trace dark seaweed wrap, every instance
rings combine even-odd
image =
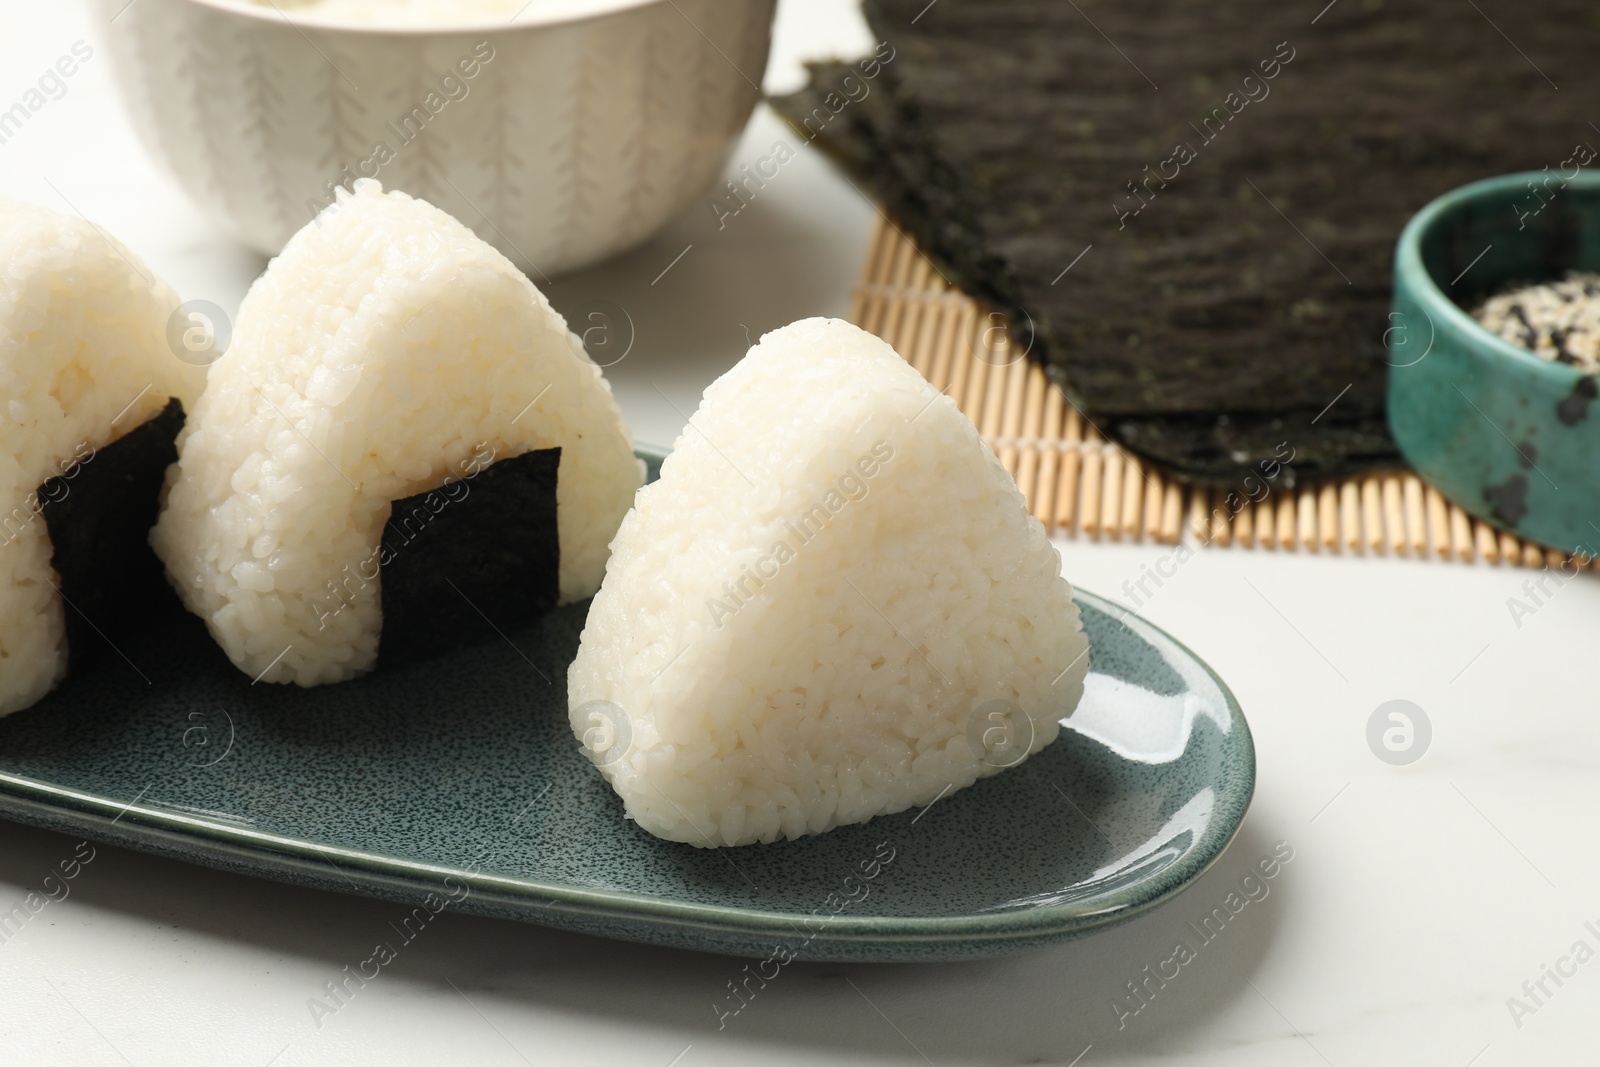
[[[959,286],[1006,312],[1014,335],[1113,439],[1187,481],[1235,486],[1264,460],[1293,450],[1292,476],[1312,482],[1399,462],[1385,423],[1386,349],[1393,245],[1407,219],[1434,196],[1481,177],[1521,169],[1572,173],[1575,146],[1600,144],[1590,119],[1593,41],[1600,9],[1565,0],[1512,5],[1500,0],[1341,0],[1288,4],[1260,0],[865,0],[884,63],[819,66],[809,89],[775,103],[801,134],[844,162]]]
[[[384,668],[476,641],[498,641],[548,612],[558,602],[560,552],[557,525],[557,487],[561,448],[532,451],[495,462],[464,477],[451,477],[441,488],[394,501],[380,547],[382,627],[379,644],[379,667]]]
[[[39,486],[38,497],[52,546],[52,562],[63,603],[69,669],[77,670],[116,650],[117,637],[162,611],[174,610],[178,601],[165,579],[163,566],[148,543],[149,530],[156,524],[166,469],[178,459],[175,441],[186,420],[180,400],[170,399],[162,412],[100,449],[81,449],[70,468]]]

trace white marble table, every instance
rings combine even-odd
[[[316,1026],[306,1002],[386,929],[395,905],[271,884],[102,846],[59,901],[0,945],[0,1064],[567,1063],[697,1067],[757,1063],[1100,1063],[1481,1065],[1594,1062],[1600,1027],[1600,862],[1592,813],[1600,809],[1600,701],[1595,697],[1600,581],[1569,582],[1519,626],[1507,606],[1532,571],[1215,549],[1198,552],[1141,610],[1190,644],[1231,683],[1252,722],[1261,760],[1257,798],[1236,843],[1207,877],[1170,905],[1116,930],[1063,946],[986,962],[913,966],[797,965],[721,1032],[711,1006],[737,965],[724,958],[627,945],[448,913],[340,1013]],[[699,209],[643,249],[553,287],[560,308],[601,297],[626,306],[638,326],[635,350],[609,373],[641,439],[670,443],[706,383],[740,356],[746,338],[805,314],[844,314],[874,210],[814,156],[804,152],[724,231]],[[263,261],[223,240],[146,161],[125,125],[98,54],[0,153],[0,193],[64,209],[67,201],[124,239],[182,292],[233,309]],[[4,0],[0,10],[0,103],[16,98],[75,41],[99,35],[78,6]],[[1127,991],[1279,841],[1294,852],[1263,898],[1248,905],[1135,1014]],[[799,56],[865,48],[866,32],[848,0],[783,0],[771,86],[795,84]],[[76,850],[73,838],[0,823],[0,911],[9,910]],[[1069,578],[1110,595],[1168,550],[1149,544],[1061,542]],[[1392,766],[1368,749],[1367,722],[1381,703],[1412,700],[1432,721],[1432,746],[1414,765]],[[760,112],[735,164],[761,157],[786,130]],[[687,244],[694,247],[658,286],[649,283]]]

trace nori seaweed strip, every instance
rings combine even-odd
[[[37,490],[53,551],[52,562],[62,594],[69,668],[72,672],[100,658],[115,644],[116,636],[178,602],[147,539],[158,518],[160,496],[167,468],[178,459],[175,440],[185,421],[182,403],[174,398],[156,415],[117,440],[86,455],[58,477],[47,480]]]
[[[870,86],[823,124],[814,142],[849,167],[963,289],[998,306],[1055,378],[1113,438],[1189,481],[1231,486],[1285,441],[1295,449],[1294,470],[1304,483],[1399,463],[1384,412],[1391,259],[1398,232],[1418,207],[1451,188],[1496,172],[1561,166],[1579,141],[1595,142],[1583,113],[1591,71],[1587,8],[1571,0],[1540,0],[1519,23],[1522,59],[1489,24],[1445,0],[1338,5],[1321,15],[1263,0],[1131,0],[1069,4],[1048,0],[865,0],[874,34],[897,51]],[[824,67],[807,90],[774,103],[798,130],[846,71]],[[1181,141],[1195,153],[1173,178],[1152,178]],[[1242,105],[1245,77],[1271,91]],[[1258,65],[1277,56],[1280,70],[1266,82]],[[1226,124],[1195,127],[1220,106]],[[1091,244],[1093,249],[1064,279],[1060,272]]]
[[[466,478],[453,479],[441,488],[394,501],[380,550],[382,628],[379,643],[379,669],[471,642],[496,639],[550,611],[559,598],[559,550],[556,491],[561,448],[550,448],[503,459]]]

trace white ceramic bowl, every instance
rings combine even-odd
[[[647,239],[704,195],[722,168],[757,99],[767,56],[775,0],[605,0],[602,14],[539,17],[537,2],[513,24],[466,28],[399,28],[328,22],[213,0],[96,0],[107,22],[106,44],[131,117],[148,151],[195,200],[243,243],[272,255],[330,199],[334,185],[365,175],[432,202],[467,223],[536,279],[587,265]]]

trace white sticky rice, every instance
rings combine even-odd
[[[643,488],[615,538],[603,588],[594,600],[568,682],[572,728],[640,826],[659,837],[706,847],[792,839],[923,804],[1025,758],[1051,742],[1080,697],[1088,665],[1087,642],[1056,552],[1007,473],[967,419],[882,341],[839,320],[808,319],[769,334],[711,387],[654,484]],[[1005,729],[1014,754],[998,761],[988,750],[993,730]]]
[[[0,428],[0,646],[0,716],[31,706],[63,678],[68,666],[63,611],[46,524],[38,512],[38,487],[154,416],[176,395],[191,410],[206,372],[175,357],[165,340],[168,320],[180,303],[175,293],[119,243],[83,219],[0,199],[0,398],[6,406]]]
[[[558,495],[561,597],[566,602],[592,595],[603,574],[608,544],[644,475],[609,385],[547,300],[507,259],[450,216],[426,203],[364,180],[296,235],[252,287],[241,308],[230,351],[218,362],[180,441],[180,461],[169,474],[169,499],[152,538],[176,589],[236,665],[253,678],[308,686],[351,679],[374,666],[381,632],[380,586],[374,559],[393,501],[435,488],[466,470],[486,447],[496,460],[560,445]]]

